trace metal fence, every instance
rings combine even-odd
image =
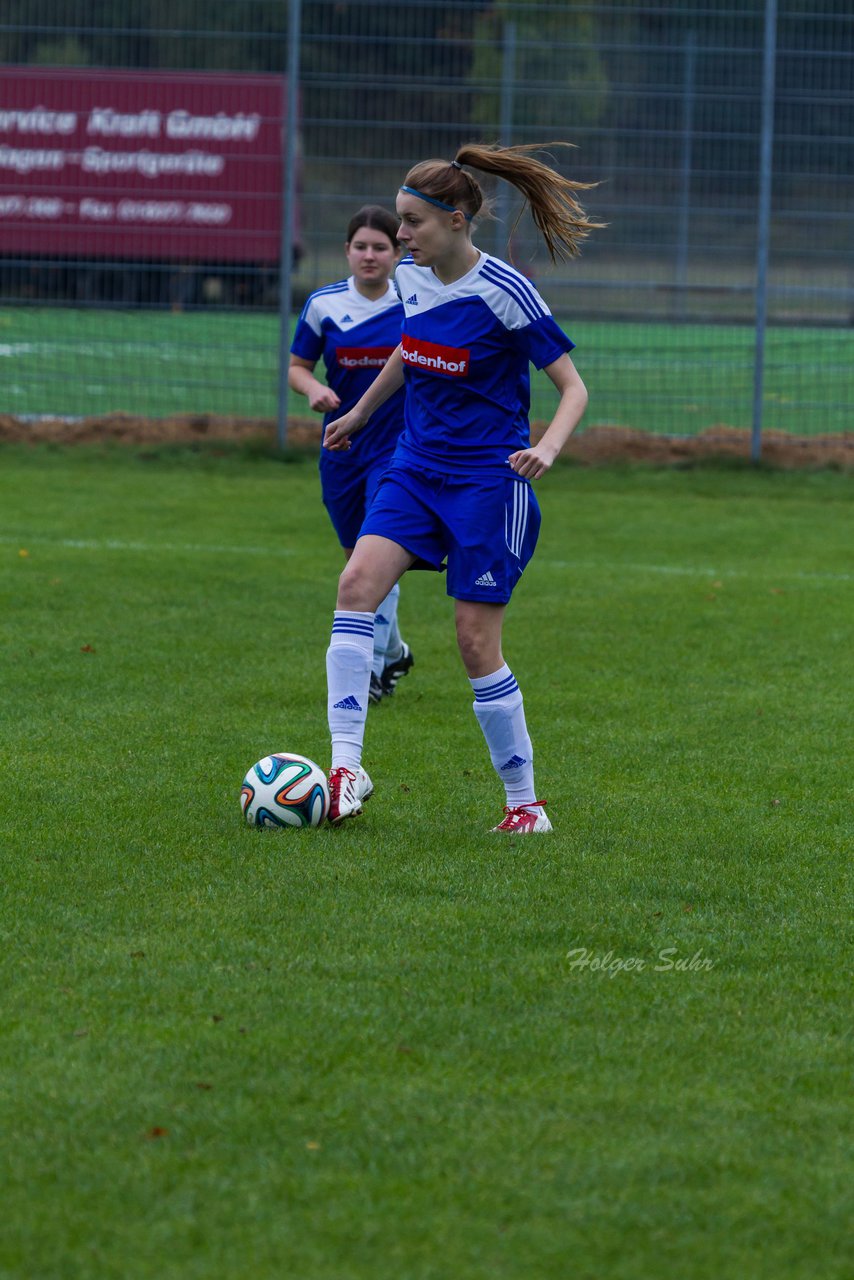
[[[552,267],[510,189],[492,190],[495,218],[476,227],[476,244],[511,260],[532,277],[577,345],[576,361],[592,393],[586,424],[614,424],[681,436],[727,426],[817,435],[850,429],[854,359],[854,20],[848,0],[754,0],[748,3],[578,3],[342,0],[158,0],[122,7],[105,0],[5,0],[0,15],[0,413],[88,415],[117,410],[162,415],[190,411],[276,417],[288,320],[278,313],[345,272],[342,239],[349,216],[365,201],[392,204],[404,172],[419,158],[451,157],[462,141],[572,142],[577,150],[552,153],[565,173],[596,185],[584,203],[608,228],[591,236],[580,260]],[[56,115],[77,116],[81,137],[59,136]],[[278,263],[294,242],[297,263],[281,282]],[[285,216],[288,179],[295,190],[294,222]],[[535,412],[549,413],[545,391],[536,390]],[[98,163],[109,170],[109,190],[99,189]],[[67,150],[58,171],[43,156]]]

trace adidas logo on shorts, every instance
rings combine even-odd
[[[339,709],[357,711],[361,711],[362,709],[356,698],[351,695],[334,704],[334,709]]]
[[[498,585],[491,572],[488,571],[476,579],[474,585],[478,586],[495,587]]]

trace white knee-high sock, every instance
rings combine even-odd
[[[376,612],[375,620],[373,660],[372,672],[379,677],[390,658],[399,656],[400,651],[399,634],[397,623],[397,610],[400,591],[399,584],[395,584]],[[394,636],[398,638],[392,643]]]
[[[392,589],[396,592],[393,609],[390,614],[389,629],[386,650],[386,662],[393,661],[402,656],[403,650],[403,644],[399,628],[398,611],[399,596],[400,592],[399,583]]]
[[[494,768],[504,785],[509,806],[532,805],[536,803],[533,772],[533,750],[526,726],[522,694],[507,664],[490,676],[470,680],[475,696],[474,711],[487,743]]]
[[[357,768],[361,762],[373,650],[374,614],[336,610],[326,659],[328,691],[328,720],[332,744],[332,767]]]

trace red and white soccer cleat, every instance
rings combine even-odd
[[[345,767],[331,769],[328,776],[328,784],[330,796],[329,823],[337,825],[346,818],[358,816],[362,810],[362,802],[372,796],[373,786],[369,777],[364,769],[359,767],[354,771]]]
[[[539,801],[527,806],[505,806],[504,810],[505,816],[501,823],[491,830],[495,832],[518,834],[545,833],[553,830],[552,825],[545,812],[534,813],[533,809],[544,809],[546,801]]]

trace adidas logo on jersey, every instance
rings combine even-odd
[[[519,756],[514,754],[505,764],[501,766],[500,771],[511,771],[522,767],[528,762]]]
[[[334,704],[334,709],[341,709],[351,711],[361,711],[362,709],[356,698],[351,695]]]
[[[352,317],[348,314],[345,314],[341,319],[340,323],[343,324],[349,323],[353,323]]]
[[[487,572],[475,580],[474,585],[478,586],[493,587],[497,587],[497,583],[490,571]]]
[[[413,293],[406,301],[406,305],[410,305],[413,306],[418,305],[418,300],[417,293]]]

